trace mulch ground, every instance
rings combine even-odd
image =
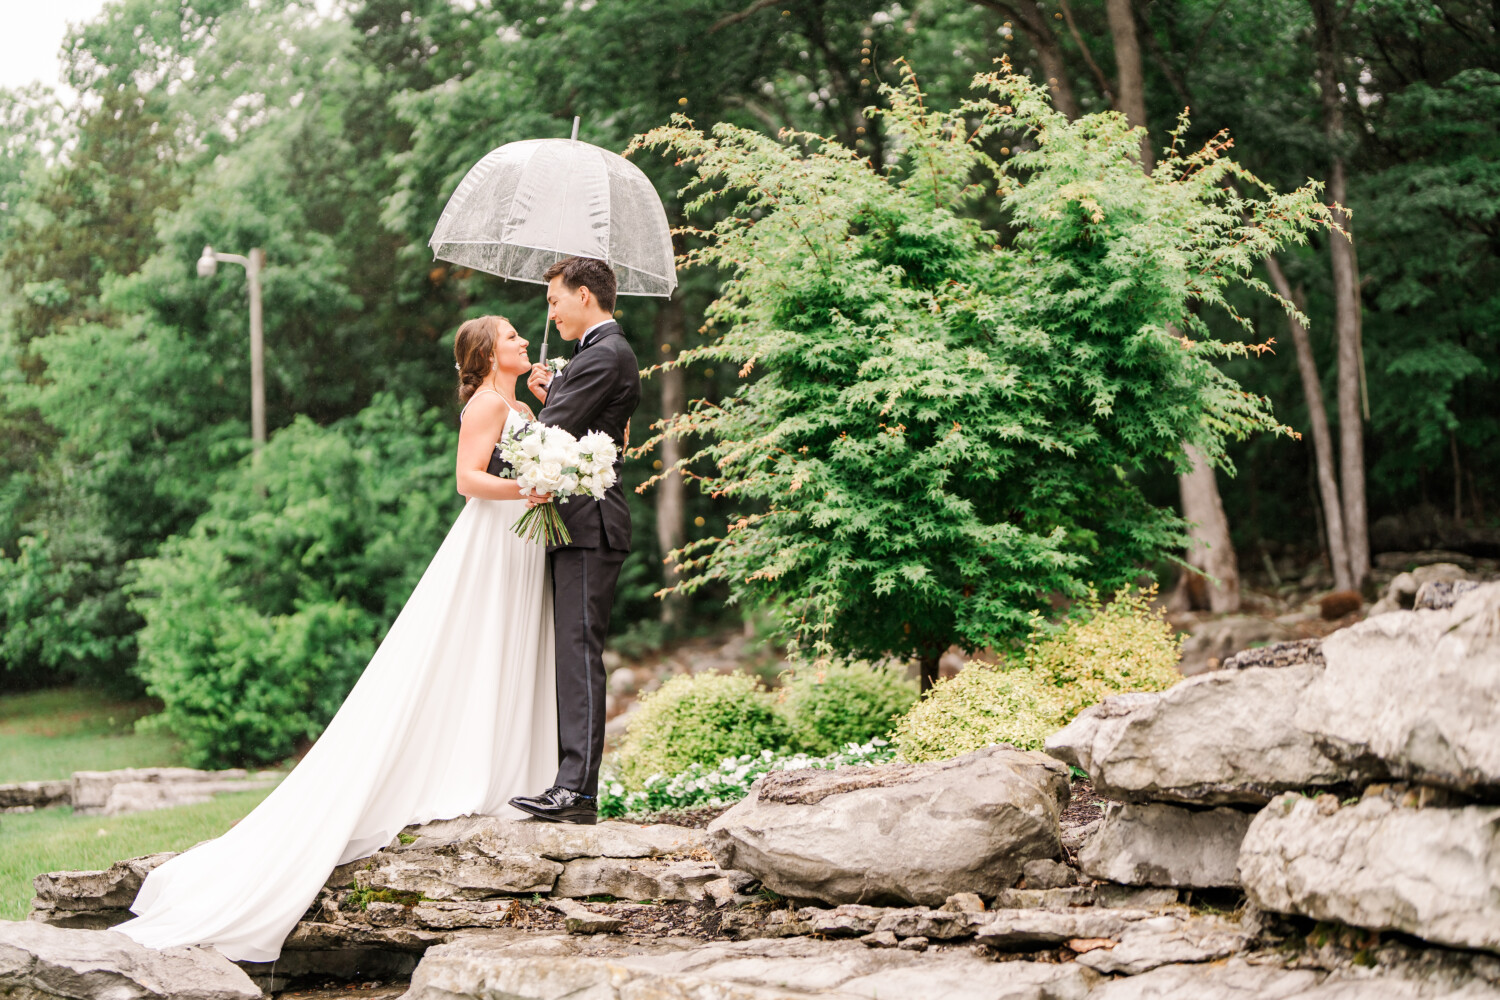
[[[1089,780],[1076,778],[1072,781],[1070,802],[1060,818],[1061,824],[1064,829],[1076,828],[1102,818],[1105,798],[1096,794]]]

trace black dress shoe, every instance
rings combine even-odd
[[[510,799],[510,805],[539,819],[546,821],[593,825],[597,823],[597,799],[559,786],[554,786],[537,796],[518,796]]]

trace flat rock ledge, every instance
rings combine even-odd
[[[65,779],[0,784],[0,812],[27,811],[61,805],[72,805],[77,814],[117,815],[209,801],[214,795],[226,792],[254,790],[271,786],[284,776],[278,771],[251,772],[241,769],[208,771],[179,767],[162,767],[100,771],[80,771]]]
[[[791,898],[835,903],[913,903],[938,905],[957,892],[974,892],[990,897],[1017,883],[1027,862],[1062,856],[1059,818],[1070,797],[1067,767],[1043,754],[998,745],[950,760],[926,763],[775,772],[754,783],[750,795],[713,822],[708,829],[709,848],[720,867],[748,872],[774,891]]]
[[[259,1000],[263,993],[243,971],[213,949],[197,948],[149,949],[120,933],[54,927],[32,922],[0,922],[0,996],[12,1000]]]
[[[1265,909],[1379,930],[1397,930],[1448,946],[1500,952],[1500,806],[1424,807],[1420,789],[1372,788],[1358,804],[1344,805],[1335,797],[1281,796],[1256,817],[1244,839],[1239,860],[1241,880],[1250,899]]]

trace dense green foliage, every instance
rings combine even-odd
[[[643,696],[616,759],[617,775],[628,788],[641,788],[653,776],[669,777],[694,764],[713,766],[728,758],[785,748],[789,738],[787,723],[770,696],[750,675],[704,673],[672,677],[655,691]]]
[[[143,617],[140,670],[150,692],[166,704],[160,720],[183,740],[190,763],[204,767],[278,760],[319,733],[342,701],[435,551],[462,500],[453,493],[450,456],[456,436],[437,415],[382,395],[359,415],[323,428],[301,418],[275,436],[257,464],[246,462],[188,533],[169,540],[154,558],[140,562],[133,606]]]
[[[989,295],[1019,331],[1040,329],[1078,348],[1175,315],[1187,290],[1130,298],[1180,265],[1173,243],[1114,294],[1101,282],[1120,265],[1095,238],[1178,184],[1170,172],[1150,187],[1127,177],[1123,154],[1099,166],[1120,181],[1098,226],[1075,213],[1027,227],[1038,157],[1059,164],[1020,115],[974,143],[1013,173],[1002,199],[987,175],[971,198],[919,206],[920,169],[889,185],[879,171],[913,164],[906,125],[876,113],[903,57],[919,70],[932,108],[954,108],[998,55],[1044,79],[1022,25],[980,0],[841,0],[780,6],[695,0],[579,4],[565,0],[351,0],[324,17],[311,2],[114,0],[69,33],[64,76],[81,99],[64,106],[43,86],[0,98],[0,689],[75,679],[142,692],[139,575],[166,546],[179,594],[259,590],[249,564],[189,558],[198,519],[261,509],[249,474],[244,272],[231,265],[204,281],[191,268],[205,242],[231,252],[264,247],[269,426],[298,438],[356,416],[383,390],[417,411],[455,412],[446,339],[462,317],[501,311],[530,333],[542,327],[538,292],[433,262],[425,243],[442,204],[471,162],[509,139],[566,134],[573,115],[583,116],[582,138],[616,150],[681,110],[705,128],[721,121],[768,136],[784,128],[831,136],[877,170],[813,144],[845,202],[889,186],[830,257],[832,278],[856,277],[867,289],[818,286],[816,270],[788,272],[797,295],[821,294],[777,349],[807,383],[869,364],[905,365],[929,377],[899,394],[884,436],[861,400],[850,458],[893,470],[848,482],[845,511],[867,504],[872,525],[947,524],[934,554],[968,539],[957,526],[1015,524],[1006,554],[1037,577],[1036,594],[984,592],[960,602],[952,579],[976,568],[945,557],[925,579],[880,578],[892,593],[921,598],[936,586],[935,634],[998,620],[1013,633],[1048,586],[1124,577],[1129,552],[1166,546],[1174,527],[1146,507],[1174,502],[1173,460],[1106,463],[1107,452],[1170,439],[1185,414],[1168,411],[1131,424],[1132,399],[1109,379],[1031,412],[1024,379],[1006,403],[1029,417],[1001,444],[968,425],[985,388],[970,385],[962,298]],[[1348,126],[1343,142],[1360,264],[1371,419],[1367,441],[1375,548],[1494,543],[1500,426],[1492,402],[1500,360],[1496,227],[1500,212],[1500,66],[1491,6],[1475,0],[1362,0],[1340,8]],[[1322,130],[1306,0],[1157,0],[1134,4],[1144,47],[1148,117],[1155,146],[1184,105],[1194,110],[1185,149],[1230,130],[1238,160],[1283,190],[1326,175],[1331,145]],[[1239,480],[1223,495],[1248,567],[1284,552],[1311,556],[1319,545],[1305,439],[1264,433],[1224,443]],[[1252,334],[1221,308],[1198,312],[1217,339],[1282,340],[1277,357],[1214,361],[1294,429],[1308,429],[1281,308],[1249,287],[1224,291]],[[733,325],[727,313],[704,323],[722,274],[690,268],[674,303],[623,299],[623,324],[640,359],[668,360]],[[631,498],[637,538],[615,611],[637,652],[667,636],[652,593],[676,579],[662,567],[651,491]],[[316,600],[330,676],[344,677],[388,623],[399,586],[379,598],[316,583],[347,602]],[[1112,67],[1103,0],[1074,0],[1077,34],[1055,26],[1064,68],[1083,112],[1109,108],[1108,83],[1089,67]],[[1332,390],[1331,318],[1326,233],[1279,252],[1289,279],[1303,290],[1315,352]],[[731,198],[692,210],[675,194],[695,165],[637,151],[676,223],[710,230],[739,209]],[[729,515],[767,513],[757,498],[688,490],[681,524],[689,541],[716,538]],[[679,368],[688,399],[735,399],[740,365],[702,355]],[[955,476],[891,464],[932,444],[951,418],[961,423]],[[425,564],[436,526],[420,517],[390,529],[406,573]],[[1107,423],[1122,430],[1061,476],[1069,434]],[[1002,444],[1012,452],[992,498],[962,481]],[[901,328],[887,346],[838,341],[833,306],[846,323]],[[697,593],[688,628],[720,615],[729,583],[712,579]],[[299,610],[270,602],[235,620],[244,640]],[[151,649],[183,651],[202,639],[156,618]],[[1038,374],[1037,359],[999,357],[978,337],[987,370]],[[636,419],[636,438],[663,413],[657,372]],[[352,566],[371,546],[336,525]],[[625,483],[640,484],[658,453],[630,460]],[[1077,356],[1070,377],[1100,374],[1100,356]],[[1003,288],[1007,265],[1052,261]],[[1075,410],[1088,392],[1110,403],[1107,417]],[[957,142],[939,148],[948,167],[976,154]],[[982,225],[1009,253],[984,263]],[[888,505],[904,481],[921,516]],[[220,621],[203,595],[190,622]],[[795,308],[801,300],[777,290],[765,308]],[[1160,220],[1193,226],[1174,202]],[[850,608],[860,616],[879,603],[856,594]],[[302,462],[312,493],[326,476]],[[788,191],[815,182],[792,172]],[[702,460],[689,473],[719,475]]]
[[[863,744],[874,738],[887,736],[896,720],[910,710],[917,697],[917,686],[902,670],[860,662],[807,664],[783,681],[780,704],[788,719],[792,743],[798,751],[818,756],[832,754],[851,744]]]
[[[939,682],[898,724],[893,739],[902,759],[915,761],[949,758],[999,742],[1027,749],[1039,749],[1047,738],[1085,708],[1115,693],[1162,690],[1178,681],[1179,637],[1148,602],[1153,593],[1124,591],[1102,608],[1094,593],[1074,608],[1068,621],[1058,628],[1039,622],[1022,656],[997,664],[971,662],[954,677]]]
[[[1211,146],[1165,160],[1149,178],[1140,171],[1135,135],[1119,114],[1065,120],[1026,78],[1008,74],[979,81],[991,94],[947,112],[933,110],[911,79],[889,94],[884,129],[904,151],[898,166],[882,173],[833,140],[803,134],[780,141],[722,124],[709,135],[681,121],[641,140],[676,151],[697,173],[698,205],[731,201],[734,208],[691,259],[727,274],[708,316],[720,335],[677,363],[728,362],[746,379],[732,398],[698,405],[666,423],[665,435],[700,435],[716,471],[702,486],[740,504],[725,533],[685,549],[686,589],[721,580],[738,599],[778,605],[787,636],[821,653],[935,657],[954,643],[974,650],[1023,638],[1051,592],[1080,597],[1090,585],[1114,590],[1135,578],[1142,564],[1182,549],[1180,523],[1171,511],[1150,505],[1127,474],[1181,463],[1184,440],[1222,462],[1226,439],[1275,426],[1267,401],[1244,392],[1213,363],[1246,347],[1216,340],[1194,309],[1224,305],[1230,287],[1263,288],[1248,272],[1258,257],[1305,238],[1328,214],[1309,186],[1278,196]],[[961,211],[998,181],[1014,240],[1004,245]],[[1001,132],[1035,137],[1035,148],[998,165],[981,149],[984,138]]]

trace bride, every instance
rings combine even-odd
[[[361,677],[317,743],[262,804],[221,837],[198,845],[151,871],[131,908],[137,917],[113,928],[148,947],[209,944],[234,961],[272,961],[334,867],[384,848],[405,825],[468,814],[520,815],[506,800],[550,782],[558,766],[553,627],[544,546],[524,541],[510,529],[527,507],[515,483],[484,471],[506,424],[531,417],[529,408],[515,400],[516,379],[530,371],[526,342],[504,318],[489,315],[462,324],[454,346],[463,410],[457,452],[457,488],[470,498]]]

